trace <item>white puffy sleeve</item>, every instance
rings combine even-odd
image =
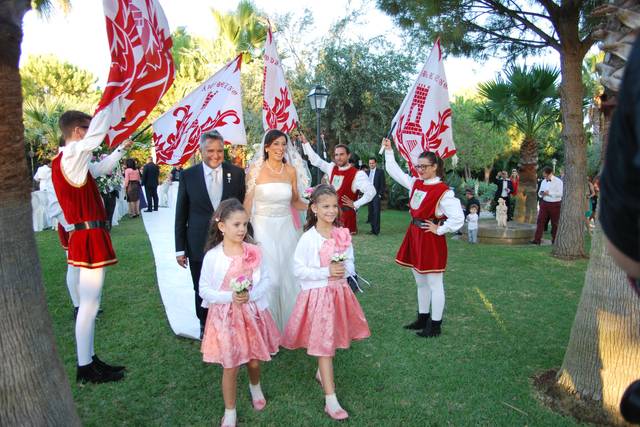
[[[454,192],[450,190],[447,190],[439,201],[437,208],[437,213],[440,215],[444,214],[447,218],[443,224],[438,227],[436,234],[441,235],[450,232],[457,232],[464,224],[465,218],[459,199],[456,198]]]
[[[385,149],[385,169],[392,179],[401,185],[409,190],[413,189],[415,178],[403,172],[400,167],[397,163],[394,156],[393,150],[389,149]]]
[[[216,261],[215,250],[211,249],[204,256],[199,285],[199,293],[204,302],[211,304],[226,304],[232,302],[232,291],[220,291],[221,281],[216,280],[215,270],[216,268]]]
[[[321,280],[326,279],[330,276],[329,267],[321,267],[319,254],[314,241],[315,235],[307,231],[300,239],[296,247],[294,255],[293,271],[296,278],[300,280]]]

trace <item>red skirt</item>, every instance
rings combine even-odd
[[[80,230],[72,232],[69,239],[68,256],[68,264],[78,267],[93,269],[112,265],[117,263],[117,259],[112,245],[109,233],[103,228],[95,228],[97,229]]]
[[[448,252],[445,235],[440,236],[428,231],[423,230],[414,224],[410,224],[402,244],[396,256],[396,262],[401,265],[412,268],[421,273],[431,273],[444,272],[446,268]]]
[[[350,209],[341,209],[340,215],[340,219],[344,227],[349,229],[351,234],[357,234],[357,215],[355,210],[348,208]]]
[[[60,243],[64,250],[68,250],[69,238],[69,232],[67,232],[61,224],[58,224],[57,230]]]

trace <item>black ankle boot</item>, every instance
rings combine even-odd
[[[121,380],[124,376],[123,371],[117,372],[109,372],[100,370],[94,361],[88,365],[82,366],[77,366],[77,372],[76,381],[80,383],[84,383],[88,382],[95,383],[99,383],[112,382]]]
[[[424,328],[430,318],[430,313],[418,313],[417,319],[413,322],[402,327],[406,329],[419,330]]]
[[[429,319],[423,330],[417,333],[418,336],[427,338],[436,337],[441,334],[441,325],[442,321],[434,321]]]
[[[121,372],[127,369],[125,366],[111,365],[108,364],[99,359],[97,355],[94,355],[92,358],[93,362],[99,370],[106,372]]]
[[[78,319],[77,318],[79,307],[74,307],[73,312],[74,321]]]

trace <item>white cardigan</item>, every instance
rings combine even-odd
[[[303,290],[325,287],[328,285],[329,271],[329,267],[320,267],[320,250],[323,244],[327,239],[321,236],[314,226],[302,235],[297,245],[294,255],[294,263],[293,272]],[[345,269],[346,268],[345,278],[351,276],[355,275],[354,260],[354,252],[351,244],[346,251]]]
[[[211,304],[225,304],[232,303],[232,297],[233,291],[224,291],[220,290],[224,278],[231,264],[232,259],[224,254],[223,249],[223,244],[221,243],[205,253],[203,262],[199,284],[199,295],[203,299],[202,306],[206,308]],[[260,310],[265,310],[268,306],[267,292],[270,285],[268,273],[262,262],[261,265],[253,271],[252,280],[252,288],[249,292],[249,300],[255,302]]]

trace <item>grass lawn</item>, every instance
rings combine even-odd
[[[535,400],[530,376],[561,364],[584,278],[587,261],[565,262],[550,257],[550,247],[528,246],[472,246],[462,241],[449,240],[449,269],[445,276],[447,302],[441,338],[426,340],[401,327],[416,316],[416,292],[410,271],[392,262],[405,232],[408,213],[386,210],[382,217],[382,234],[378,237],[362,234],[354,238],[358,272],[374,284],[358,296],[373,332],[370,339],[355,343],[350,350],[339,352],[334,362],[338,397],[351,416],[345,424],[359,426],[489,425],[494,426],[537,425],[575,425],[574,420],[554,414]],[[79,387],[75,382],[75,349],[72,310],[65,283],[64,253],[58,245],[56,232],[36,233],[49,306],[53,318],[58,350],[70,379],[79,414],[86,426],[123,425],[218,425],[223,409],[220,385],[221,367],[202,363],[198,342],[174,337],[169,327],[158,292],[151,248],[141,220],[125,220],[113,230],[113,241],[121,263],[108,269],[102,303],[104,311],[97,323],[96,348],[99,356],[109,362],[125,364],[129,369],[124,382]],[[263,365],[262,384],[269,404],[260,414],[251,409],[246,371],[242,371],[239,381],[238,413],[240,425],[316,426],[335,425],[323,412],[324,401],[320,386],[314,381],[315,361],[302,351],[283,351],[271,362]],[[362,210],[360,226],[362,232],[369,230]]]

